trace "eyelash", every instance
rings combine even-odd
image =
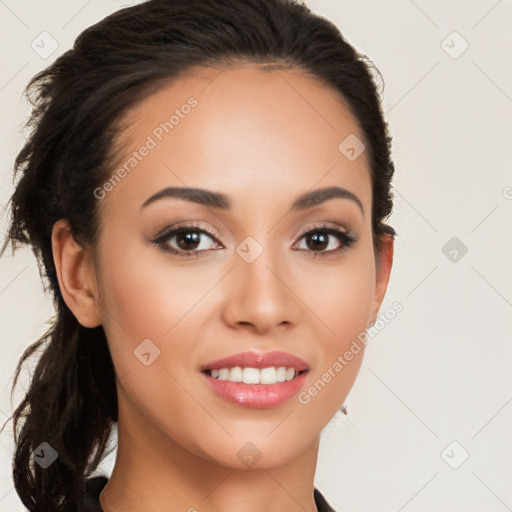
[[[216,235],[214,232],[194,224],[190,224],[168,229],[151,241],[154,244],[163,250],[179,257],[190,257],[194,256],[199,257],[199,253],[206,251],[200,250],[185,251],[176,249],[168,245],[167,241],[177,235],[185,233],[194,232],[201,234],[206,234],[216,242]],[[299,241],[308,235],[320,232],[324,234],[331,235],[338,239],[342,243],[340,248],[328,251],[306,251],[314,253],[314,258],[319,257],[325,257],[346,251],[357,241],[357,237],[341,230],[333,224],[325,224],[311,228],[299,236]]]

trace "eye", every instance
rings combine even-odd
[[[343,231],[334,225],[321,225],[313,228],[302,234],[299,240],[304,240],[306,247],[304,250],[314,252],[314,257],[321,256],[326,256],[335,253],[339,253],[348,249],[356,242],[357,238],[353,235]]]
[[[160,247],[164,250],[176,255],[188,257],[194,255],[198,256],[198,252],[203,252],[209,249],[215,248],[216,242],[212,244],[204,241],[208,238],[211,240],[216,240],[214,233],[194,225],[184,225],[176,228],[172,228],[165,231],[154,240],[152,242]]]

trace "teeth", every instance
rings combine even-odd
[[[273,384],[277,382],[277,371],[275,367],[268,367],[270,368],[265,368],[260,370],[260,377],[259,382],[262,384]],[[295,370],[294,373],[295,375]]]
[[[242,382],[243,380],[243,372],[241,367],[234,367],[229,370],[229,375],[228,373],[227,379],[233,382]]]
[[[284,382],[286,379],[286,375],[287,371],[285,367],[279,367],[278,369],[277,367],[276,376],[277,382]]]
[[[236,367],[230,368],[215,369],[211,370],[211,376],[220,380],[228,380],[232,382],[242,382],[246,384],[272,384],[292,380],[298,373],[294,368],[280,367],[269,367],[260,369],[256,368],[248,367],[243,368],[237,365]]]

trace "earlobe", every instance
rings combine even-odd
[[[378,312],[386,292],[393,262],[394,248],[394,236],[391,234],[386,234],[382,240],[381,249],[377,255],[376,260],[376,278],[375,301],[374,309],[375,313],[375,317],[371,320],[376,321]]]
[[[92,328],[101,324],[101,320],[98,299],[95,268],[90,253],[76,242],[71,232],[68,222],[64,219],[61,219],[54,224],[52,231],[52,248],[55,267],[61,293],[66,304],[82,326]]]

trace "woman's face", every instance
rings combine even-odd
[[[145,99],[128,113],[123,134],[125,145],[111,179],[96,190],[102,222],[95,262],[95,286],[101,318],[117,373],[120,423],[203,458],[227,466],[239,468],[260,456],[258,467],[270,467],[290,461],[313,444],[352,388],[362,360],[364,345],[347,360],[344,355],[377,312],[387,284],[389,266],[379,273],[372,243],[371,218],[371,187],[367,155],[357,123],[333,92],[297,71],[262,71],[250,65],[222,70],[202,68]],[[214,365],[214,361],[246,352],[261,354],[277,351],[300,358],[308,368],[296,380],[286,381],[286,370],[243,370],[258,365],[258,360],[245,359]],[[259,361],[263,368],[294,368],[293,359]],[[221,379],[284,381],[273,384],[220,381],[202,370],[216,369]],[[202,189],[192,194],[178,194],[183,188]],[[192,224],[180,234],[164,232]],[[323,195],[318,192],[333,187],[340,192]],[[392,243],[385,250],[390,261]],[[174,194],[161,193],[172,187]],[[315,194],[309,201],[299,198]]]

